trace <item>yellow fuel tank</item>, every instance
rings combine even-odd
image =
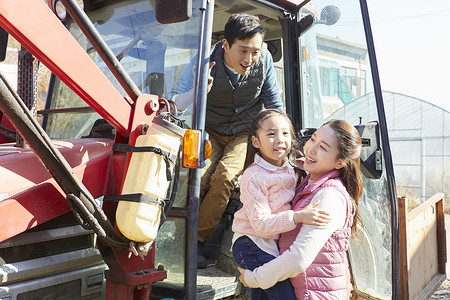
[[[170,182],[167,178],[167,173],[168,169],[165,161],[162,155],[152,152],[135,152],[131,154],[130,163],[126,174],[121,195],[142,193],[160,200],[164,200],[166,196]],[[138,242],[143,242],[147,243],[153,241],[156,237],[159,226],[162,208],[161,204],[153,203],[141,203],[126,201],[119,201],[116,213],[116,222],[121,233],[129,239]],[[136,147],[146,147],[150,146],[159,148],[169,155],[172,159],[169,169],[172,174],[174,166],[184,132],[185,130],[159,116],[154,119],[146,134],[138,137],[135,144]]]

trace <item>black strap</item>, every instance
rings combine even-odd
[[[126,201],[140,203],[153,204],[157,204],[161,206],[162,206],[161,213],[161,221],[165,221],[166,217],[164,209],[166,204],[165,200],[158,199],[156,198],[143,193],[135,193],[131,194],[128,194],[112,196],[104,196],[103,201],[109,201],[113,202],[120,201]]]
[[[135,193],[131,194],[128,194],[112,196],[104,196],[103,201],[125,201],[141,203],[153,204],[157,204],[163,206],[165,205],[163,200],[161,200],[143,193]]]
[[[113,151],[126,152],[154,152],[154,153],[162,156],[165,162],[166,166],[166,177],[167,181],[171,181],[172,177],[172,175],[170,169],[170,163],[175,164],[176,156],[174,155],[170,155],[170,153],[160,148],[151,146],[137,146],[139,147],[128,145],[130,144],[117,144],[117,143],[113,145]]]

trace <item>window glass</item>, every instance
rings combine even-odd
[[[86,12],[106,43],[119,58],[121,63],[133,81],[143,93],[153,94],[168,99],[174,94],[178,94],[180,79],[184,73],[192,74],[191,60],[197,53],[200,25],[199,10],[194,7],[199,5],[197,0],[193,4],[193,15],[188,21],[169,24],[161,24],[156,21],[155,12],[152,6],[153,1],[128,0],[119,2]],[[52,138],[78,138],[88,135],[95,121],[101,118],[96,112],[84,113],[75,112],[53,113],[48,116],[47,131]],[[101,58],[75,23],[71,21],[66,24],[68,29],[108,78],[124,97],[127,95]],[[56,80],[55,87],[52,92],[52,98],[51,109],[58,108],[86,107],[85,102],[59,80]],[[191,114],[183,117],[188,124],[192,123]],[[57,126],[63,122],[71,126]]]

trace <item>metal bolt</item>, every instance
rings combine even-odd
[[[158,111],[159,107],[159,103],[158,100],[152,99],[146,104],[146,105],[148,109],[154,112]]]

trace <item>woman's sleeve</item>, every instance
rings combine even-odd
[[[303,224],[303,225],[291,247],[275,259],[252,271],[246,270],[244,276],[244,280],[249,287],[266,289],[271,287],[278,282],[297,275],[304,272],[314,260],[319,252],[327,241],[335,231],[341,229],[345,222],[347,205],[344,195],[334,188],[325,188],[316,194],[312,201],[313,202],[320,200],[316,208],[327,210],[330,214],[331,220],[326,226],[318,226]]]
[[[291,210],[284,211],[276,214],[273,214],[269,205],[267,185],[266,181],[254,175],[250,177],[242,177],[241,184],[241,193],[240,197],[245,212],[248,217],[250,224],[256,235],[263,238],[268,238],[283,232],[289,231],[294,229],[296,225],[293,218],[294,212]]]

